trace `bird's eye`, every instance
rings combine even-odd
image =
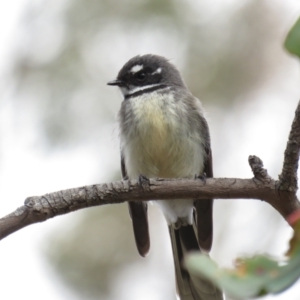
[[[135,76],[138,81],[144,81],[146,77],[146,74],[143,72],[139,72],[141,73],[137,73]]]

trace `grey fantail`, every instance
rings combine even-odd
[[[213,175],[209,128],[203,112],[201,102],[189,91],[176,67],[166,59],[160,56],[148,54],[134,57],[127,62],[120,71],[116,80],[110,81],[107,85],[115,85],[119,87],[124,97],[118,117],[121,147],[121,166],[123,179],[140,179],[142,175],[150,178],[154,177],[169,178],[194,178],[199,175],[209,177]],[[168,223],[173,252],[178,292],[182,300],[216,300],[223,299],[221,291],[207,281],[200,279],[196,280],[182,268],[182,259],[187,252],[195,250],[209,252],[211,248],[213,235],[213,221],[212,217],[213,199],[179,199],[175,200],[158,200],[152,201],[160,207]],[[148,253],[150,246],[147,211],[147,202],[128,202],[137,248],[140,254],[144,256]]]

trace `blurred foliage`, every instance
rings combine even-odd
[[[224,109],[230,109],[232,105],[239,101],[248,94],[259,88],[261,84],[269,74],[268,66],[272,57],[265,56],[265,52],[274,51],[273,47],[274,31],[278,25],[276,13],[269,13],[269,8],[267,2],[257,0],[255,1],[246,1],[244,5],[231,13],[227,14],[226,19],[215,20],[215,24],[207,24],[206,26],[200,23],[190,28],[190,32],[189,36],[193,38],[188,41],[186,74],[189,85],[194,94],[204,101],[216,103]]]
[[[290,248],[288,251],[289,259],[284,262],[262,255],[257,255],[250,258],[240,258],[236,259],[236,265],[235,269],[222,269],[206,255],[200,254],[192,254],[186,258],[186,267],[191,273],[201,279],[202,277],[206,278],[215,283],[229,295],[235,299],[247,299],[272,294],[276,294],[285,290],[295,283],[300,277],[300,211],[296,211],[289,218],[294,230],[294,234],[290,243]]]
[[[50,242],[45,248],[47,257],[63,281],[72,287],[75,291],[79,299],[99,299],[100,294],[102,300],[106,298],[114,291],[114,284],[121,272],[129,264],[133,264],[138,257],[133,237],[127,205],[111,205],[103,207],[90,209],[85,211],[79,221],[77,220],[76,225],[68,231],[64,230],[61,234],[56,234],[51,237]]]
[[[267,1],[245,1],[243,5],[234,6],[222,15],[217,15],[210,12],[208,3],[204,1],[196,5],[192,2],[148,0],[140,1],[77,0],[61,2],[60,6],[57,2],[47,2],[32,7],[24,21],[24,30],[30,30],[31,34],[21,42],[22,53],[15,66],[15,71],[18,77],[18,87],[19,99],[33,101],[45,141],[50,145],[66,145],[94,137],[96,128],[101,131],[99,124],[111,123],[118,108],[111,99],[112,96],[104,84],[115,75],[128,58],[137,54],[143,49],[141,44],[162,44],[167,50],[171,41],[183,63],[182,68],[185,80],[194,94],[201,98],[203,102],[216,103],[228,109],[247,94],[252,92],[269,76],[267,68],[272,58],[265,53],[274,52],[273,42],[277,31],[277,12]]]
[[[285,46],[287,50],[291,53],[300,57],[300,16],[299,18],[292,28],[288,34],[286,39],[285,42]]]

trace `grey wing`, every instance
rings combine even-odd
[[[202,199],[195,201],[194,206],[196,210],[196,220],[198,235],[198,240],[200,248],[208,252],[211,249],[213,236],[213,199]],[[200,118],[201,126],[205,135],[204,138],[206,142],[205,147],[205,153],[206,155],[204,164],[204,168],[203,172],[204,172],[207,178],[213,177],[213,170],[212,153],[210,143],[210,137],[208,125],[204,117]]]
[[[138,202],[128,202],[129,210],[130,215],[132,220],[134,235],[136,244],[139,254],[143,257],[145,257],[149,251],[150,247],[150,241],[148,224],[147,207],[147,203],[142,201]],[[124,160],[122,153],[121,154],[121,164],[122,176],[124,180],[128,179],[126,168]]]

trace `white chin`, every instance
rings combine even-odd
[[[125,87],[120,87],[121,92],[123,96],[124,96],[128,95],[128,91],[129,92],[127,88]]]

